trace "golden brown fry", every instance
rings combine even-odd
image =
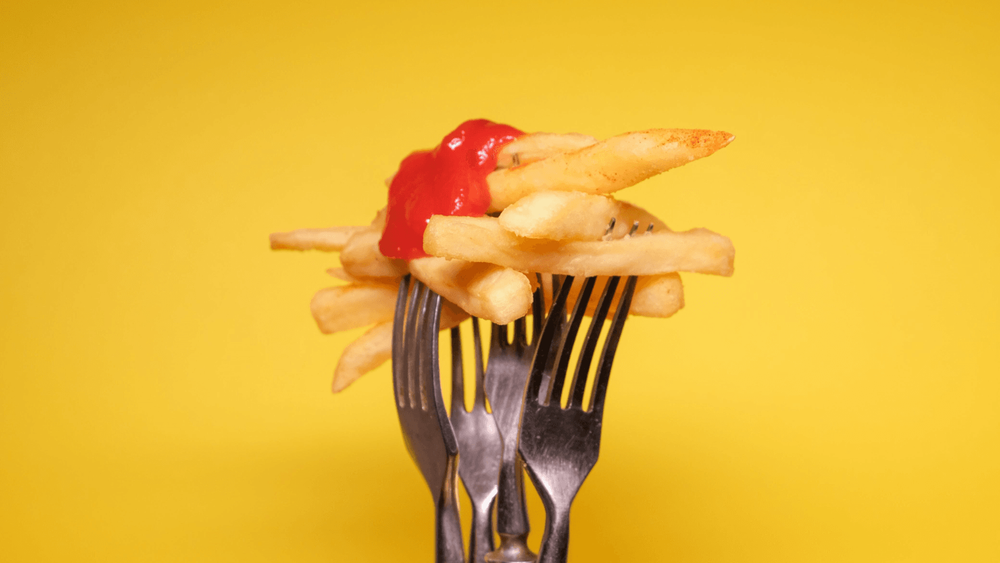
[[[350,283],[361,283],[365,281],[361,279],[353,277],[349,274],[341,267],[337,267],[333,268],[328,268],[326,271],[327,274],[334,278]]]
[[[336,393],[342,391],[364,374],[375,369],[391,358],[393,321],[376,325],[346,347],[343,352],[335,369],[332,390]],[[443,300],[442,305],[441,330],[447,330],[456,326],[469,317],[469,315],[453,304]]]
[[[650,233],[618,240],[590,242],[584,241],[564,242],[521,238],[502,228],[496,218],[432,216],[424,237],[424,250],[435,256],[495,264],[526,272],[542,272],[577,276],[612,275],[648,275],[684,271],[730,276],[733,272],[735,249],[728,238],[704,229],[695,229],[690,231]]]
[[[458,306],[446,299],[442,299],[442,309],[440,325],[441,330],[446,330],[457,326],[464,320],[469,318],[469,314]]]
[[[609,196],[585,194],[581,192],[543,191],[528,195],[507,207],[499,216],[499,225],[518,236],[537,239],[591,241],[601,240],[605,235],[610,219],[616,218],[615,228],[608,238],[613,239],[623,238],[629,231],[634,221],[638,221],[643,231],[650,224],[654,224],[654,232],[670,231],[663,222],[643,209],[623,201],[618,201]]]
[[[679,273],[674,273],[638,277],[629,312],[632,315],[660,318],[670,317],[684,307],[683,287]],[[608,276],[598,276],[587,307],[586,315],[592,315],[607,283]],[[576,302],[583,284],[578,278],[571,289],[567,301],[570,311]],[[548,276],[544,276],[546,308],[551,306],[551,285]],[[616,292],[615,304],[617,303],[627,278],[622,277]]]
[[[332,277],[339,280],[350,283],[363,284],[388,285],[396,288],[400,280],[400,277],[392,278],[359,278],[349,275],[344,268],[341,267],[327,268],[326,273]]]
[[[341,251],[353,235],[369,229],[369,227],[357,226],[339,226],[327,228],[313,228],[299,229],[289,232],[271,233],[270,238],[270,245],[272,250],[318,250],[332,252]]]
[[[595,144],[597,140],[592,136],[573,133],[568,134],[534,133],[525,135],[504,146],[497,155],[497,168],[506,168],[530,163],[559,154],[570,152]]]
[[[391,357],[393,323],[390,321],[376,325],[346,347],[341,355],[334,372],[334,377],[332,387],[334,393],[342,391],[352,383],[366,373],[375,369]]]
[[[530,193],[546,190],[579,191],[594,194],[610,193],[633,185],[645,179],[700,158],[708,156],[730,143],[734,137],[729,133],[718,131],[678,129],[655,129],[619,135],[570,153],[559,154],[526,165],[494,171],[487,178],[492,200],[489,212],[499,211]]]
[[[684,297],[682,280],[678,273],[669,273],[660,275],[642,276],[638,278],[630,309],[630,314],[647,317],[668,318],[684,307]]]
[[[381,232],[367,228],[353,235],[341,251],[340,260],[347,274],[356,278],[397,278],[406,274],[406,261],[388,258],[381,254],[378,248],[378,243],[381,237]]]
[[[397,288],[391,285],[371,284],[352,284],[322,289],[315,294],[310,304],[311,312],[322,333],[329,334],[379,323],[392,321],[396,302]]]
[[[505,229],[521,237],[537,239],[564,240],[600,240],[605,233],[610,219],[616,215],[617,202],[609,196],[586,194],[582,192],[543,191],[529,194],[505,208],[498,218],[499,224]]]
[[[524,316],[531,306],[532,294],[532,285],[525,275],[517,271],[495,265],[432,257],[411,260],[409,264],[410,272],[434,291],[457,305],[470,314],[500,324],[505,324]]]

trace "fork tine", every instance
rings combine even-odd
[[[425,350],[427,360],[420,373],[422,380],[421,386],[425,391],[426,404],[428,409],[435,409],[439,412],[447,413],[443,404],[443,397],[440,387],[439,336],[440,330],[441,303],[442,299],[439,294],[427,288],[423,305],[423,334],[418,336],[421,341],[421,348]]]
[[[491,329],[491,350],[495,348],[504,348],[508,343],[507,325],[500,325],[493,323]]]
[[[442,395],[440,390],[439,363],[438,359],[441,306],[441,296],[428,289],[423,301],[423,331],[421,347],[427,351],[427,361],[422,367],[420,374],[422,378],[422,388],[426,390],[427,408],[435,407],[444,412]],[[425,345],[429,341],[430,346]]]
[[[426,353],[427,362],[422,373],[424,382],[430,394],[427,408],[437,416],[438,423],[444,443],[449,455],[458,455],[457,439],[445,408],[441,386],[439,354],[439,340],[442,297],[438,294],[428,289],[427,308],[425,310],[426,322],[424,326],[424,343],[421,347]]]
[[[563,316],[566,302],[574,278],[568,275],[558,294],[554,299],[534,351],[535,357],[532,362],[527,386],[525,392],[525,401],[533,400],[542,404],[547,404],[549,400],[549,392],[545,394],[544,402],[538,400],[545,372],[545,362],[536,361],[541,353],[545,357],[551,357],[553,345],[558,346],[559,342],[554,342],[556,335],[561,333],[561,323],[558,318]],[[551,388],[551,384],[546,387]]]
[[[572,393],[570,398],[569,405],[581,408],[586,387],[587,377],[599,337],[605,321],[610,310],[610,306],[616,292],[620,277],[616,276],[609,278],[597,307],[592,318],[592,322],[590,326],[574,372]],[[627,236],[633,236],[639,228],[639,221],[634,221]],[[609,232],[613,227],[613,222],[609,227]]]
[[[513,338],[513,343],[523,347],[527,345],[526,318],[522,317],[514,321]]]
[[[578,359],[573,379],[573,386],[569,406],[581,408],[589,370],[601,331],[608,314],[620,278],[616,276],[609,278],[593,316]]]
[[[556,366],[552,373],[552,395],[557,401],[561,400],[568,366],[576,338],[596,281],[595,276],[586,279],[580,291],[566,331],[561,343]]]
[[[415,370],[417,381],[416,387],[419,393],[418,407],[425,411],[431,407],[431,391],[429,369],[431,365],[430,355],[432,351],[428,344],[428,323],[430,316],[428,301],[432,293],[427,286],[422,284],[422,290],[419,296],[419,303],[416,315],[416,328],[412,342],[417,352],[418,364]]]
[[[609,278],[590,324],[579,358],[576,363],[576,369],[573,373],[573,390],[569,400],[569,406],[583,408],[583,395],[587,388],[587,374],[590,370],[590,364],[594,357],[594,352],[597,348],[597,340],[601,335],[601,331],[604,327],[604,322],[608,317],[608,313],[611,309],[611,303],[614,299],[620,277],[616,276]],[[632,236],[639,228],[639,222],[634,220],[627,236]],[[615,222],[613,218],[608,227],[608,234],[614,229]],[[646,232],[652,231],[654,225],[650,224]],[[610,356],[614,359],[614,351]],[[600,357],[604,357],[603,350]],[[628,302],[631,303],[631,295]],[[590,399],[593,400],[593,392]]]
[[[465,410],[464,376],[463,355],[460,329],[454,326],[451,330],[452,385],[451,412],[454,417],[458,409]]]
[[[561,286],[562,277],[555,274],[551,274],[552,300],[555,301],[555,296],[560,292]]]
[[[415,280],[410,294],[406,317],[403,354],[406,365],[405,384],[407,397],[410,408],[418,407],[418,393],[416,375],[419,364],[419,359],[416,353],[418,349],[416,341],[416,333],[419,299],[425,288],[424,284],[418,280]]]
[[[629,276],[621,296],[599,360],[595,384],[587,410],[600,413],[603,409],[612,365],[616,351],[629,310],[637,280],[637,276]]]
[[[401,279],[398,292],[393,324],[392,355],[392,362],[393,384],[398,407],[405,406],[405,400],[407,389],[404,365],[405,358],[404,345],[404,332],[405,316],[409,286],[410,276],[406,275]]]
[[[486,398],[485,395],[485,373],[483,359],[481,337],[478,317],[472,317],[471,321],[473,329],[473,340],[475,360],[475,380],[476,384],[474,398],[473,409],[480,408],[485,409]]]
[[[536,278],[538,283],[538,287],[533,295],[532,306],[533,324],[532,343],[536,342],[541,332],[544,314],[544,289],[541,274],[536,272]]]

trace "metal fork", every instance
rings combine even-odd
[[[566,409],[560,405],[571,352],[597,278],[585,279],[568,325],[564,322],[566,302],[574,279],[567,276],[553,302],[539,339],[525,393],[519,450],[532,480],[541,497],[546,513],[545,530],[539,554],[539,563],[565,563],[568,552],[570,507],[576,495],[598,458],[604,405],[612,363],[628,312],[636,282],[635,276],[628,278],[621,296],[600,356],[594,385],[587,405],[583,404],[588,373],[602,328],[621,278],[613,277],[609,279],[595,311],[570,384],[570,396]],[[559,359],[551,362],[551,356]]]
[[[530,528],[526,509],[523,479],[523,464],[518,453],[519,424],[523,402],[525,385],[530,369],[534,346],[528,343],[525,318],[513,322],[513,342],[508,342],[508,326],[492,324],[491,343],[485,377],[486,392],[503,442],[503,455],[499,473],[499,487],[496,528],[500,539],[500,546],[494,551],[486,555],[486,560],[495,563],[535,562],[537,556],[529,549],[526,541]],[[533,341],[537,341],[541,328],[544,311],[543,290],[540,283],[533,300]]]
[[[450,419],[456,435],[461,455],[458,471],[473,506],[472,522],[469,545],[469,562],[474,563],[484,563],[486,554],[494,549],[492,522],[492,514],[498,490],[497,480],[500,469],[503,445],[493,414],[487,411],[484,384],[484,372],[479,320],[473,316],[472,321],[475,358],[475,390],[472,410],[467,412],[464,397],[464,383],[463,356],[460,330],[456,327],[451,330],[452,354],[452,402]]]
[[[435,545],[437,563],[463,563],[463,545],[456,484],[458,461],[458,443],[443,403],[439,374],[438,347],[441,306],[441,298],[419,281],[415,282],[412,293],[408,291],[411,276],[406,276],[400,283],[394,319],[392,350],[392,365],[394,392],[400,424],[407,449],[421,471],[434,499],[436,508]]]

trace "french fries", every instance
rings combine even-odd
[[[325,334],[330,334],[345,330],[392,321],[394,312],[397,289],[390,285],[353,283],[348,285],[325,288],[315,294],[310,305],[312,314],[321,332]]]
[[[667,274],[638,277],[629,311],[630,315],[660,318],[668,318],[684,307],[683,287],[679,273],[669,273]],[[598,276],[585,312],[589,316],[595,311],[598,301],[597,296],[602,295],[609,277],[605,276]],[[567,299],[568,307],[573,307],[584,284],[577,282],[572,286]],[[545,284],[548,291],[546,295],[546,308],[551,305],[551,285]],[[618,286],[615,293],[620,294],[624,287],[624,280]]]
[[[631,304],[630,313],[640,316],[660,318],[668,318],[684,307],[684,297],[682,280],[678,273],[670,273],[661,275],[645,276],[639,276]]]
[[[381,232],[370,228],[358,232],[351,236],[341,251],[340,258],[341,263],[346,273],[355,278],[398,278],[408,273],[405,261],[385,257],[379,250],[378,243],[381,237]]]
[[[270,234],[270,245],[272,250],[318,250],[332,252],[342,251],[351,236],[368,229],[368,227],[348,226],[338,226],[340,227],[299,229],[290,232],[274,233]]]
[[[592,136],[571,133],[567,134],[536,133],[525,135],[506,145],[499,152],[497,158],[497,168],[509,168],[515,166],[522,165],[548,158],[557,154],[571,152],[594,144],[598,141]]]
[[[326,271],[327,274],[336,279],[350,283],[363,283],[363,280],[354,277],[348,274],[344,268],[340,267],[334,268],[328,268]]]
[[[507,207],[498,218],[501,227],[521,237],[562,241],[595,241],[603,238],[618,239],[626,235],[635,221],[644,226],[654,224],[654,232],[670,231],[662,221],[639,207],[602,195],[593,195],[580,192],[544,191],[531,194]],[[606,233],[611,217],[617,220],[612,233]]]
[[[391,320],[376,325],[346,347],[343,352],[335,369],[332,390],[335,394],[342,391],[363,375],[375,369],[391,358],[393,324]],[[468,314],[449,302],[443,300],[440,330],[449,330],[468,318]]]
[[[547,190],[576,191],[593,194],[607,194],[628,187],[648,178],[694,160],[708,156],[729,144],[733,138],[731,134],[719,131],[676,129],[655,129],[617,136],[573,152],[560,154],[522,166],[498,170],[487,177],[492,200],[489,212],[501,211],[519,199],[531,193]]]
[[[520,272],[491,264],[473,263],[460,260],[449,260],[437,257],[410,260],[409,268],[413,275],[434,291],[474,316],[487,319],[498,324],[505,324],[524,316],[530,308],[532,299],[532,285],[528,278]]]
[[[544,272],[571,276],[620,275],[647,275],[683,271],[730,276],[733,272],[735,250],[729,239],[705,229],[677,232],[648,233],[613,241],[557,241],[525,239],[505,230],[494,217],[432,216],[425,233],[424,249],[437,256],[476,262],[486,262],[526,272]]]
[[[391,358],[393,322],[389,321],[376,325],[346,347],[340,357],[335,369],[332,389],[334,393],[340,392],[366,373],[373,370]]]
[[[673,233],[662,220],[641,208],[609,195],[653,176],[711,154],[729,144],[734,136],[717,130],[657,129],[624,134],[601,141],[587,135],[539,133],[524,135],[504,145],[497,154],[496,167],[486,178],[492,201],[486,217],[432,216],[424,234],[423,250],[432,256],[405,261],[382,256],[378,244],[385,229],[387,209],[381,208],[369,225],[298,230],[270,235],[271,249],[340,251],[340,266],[327,269],[328,274],[347,283],[316,292],[309,307],[321,332],[327,334],[364,327],[371,327],[345,348],[334,371],[333,391],[337,393],[391,357],[395,305],[401,277],[410,273],[442,297],[441,330],[452,328],[471,315],[504,325],[530,313],[537,273],[597,278],[586,312],[591,315],[610,276],[638,276],[629,314],[665,319],[685,307],[681,271],[729,276],[734,272],[734,249],[730,239],[704,229]],[[582,283],[571,288],[570,301],[576,302]],[[551,277],[545,275],[546,295],[551,300]],[[643,229],[630,235],[635,222]]]

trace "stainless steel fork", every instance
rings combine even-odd
[[[496,528],[500,539],[500,546],[486,556],[486,560],[495,563],[535,562],[537,556],[529,549],[526,541],[530,528],[525,503],[525,495],[523,481],[523,464],[518,453],[518,428],[524,396],[524,392],[533,354],[533,345],[528,343],[525,318],[513,322],[513,342],[508,342],[508,325],[492,325],[491,342],[485,377],[486,391],[503,443],[503,455],[499,475],[499,487]],[[533,300],[533,342],[540,334],[544,310],[543,290],[540,283]]]
[[[458,463],[458,443],[444,406],[440,384],[438,349],[441,303],[441,298],[419,281],[415,282],[412,293],[409,289],[409,275],[400,282],[394,319],[392,350],[392,365],[394,392],[400,424],[407,449],[421,471],[434,499],[436,508],[435,545],[437,563],[463,563],[464,554],[456,483]]]
[[[458,471],[468,493],[473,507],[472,522],[468,552],[470,563],[484,563],[486,554],[494,549],[492,515],[498,489],[498,474],[500,469],[503,444],[493,416],[486,408],[486,397],[484,387],[484,371],[481,341],[478,318],[472,317],[475,360],[475,389],[472,411],[467,411],[465,405],[463,355],[460,330],[456,327],[451,330],[452,352],[452,402],[450,419],[456,435],[461,455]]]
[[[553,302],[540,336],[536,340],[536,350],[526,388],[521,423],[519,449],[529,474],[541,497],[546,513],[545,530],[539,554],[538,563],[565,563],[568,552],[570,508],[575,496],[598,459],[605,398],[613,360],[630,305],[636,282],[635,276],[627,279],[601,353],[590,400],[584,405],[587,377],[603,324],[609,312],[620,278],[609,278],[596,309],[569,386],[570,396],[566,408],[561,407],[561,398],[571,354],[596,278],[585,279],[568,325],[565,320],[566,302],[574,280],[566,276]]]

